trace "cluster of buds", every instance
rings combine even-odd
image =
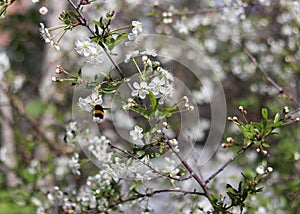
[[[137,104],[135,100],[131,98],[128,98],[127,103],[126,103],[122,106],[123,110],[127,111],[132,108],[134,108]]]
[[[239,106],[239,110],[240,110],[242,114],[247,115],[247,111],[242,107],[244,106]]]
[[[267,167],[267,169],[263,168],[265,167],[261,165],[256,168],[256,173],[259,175],[263,175],[268,174],[272,172],[273,172],[273,168],[271,167]]]
[[[231,137],[227,137],[226,141],[228,141],[226,143],[222,143],[222,146],[224,149],[228,147],[232,147],[233,145],[234,139]]]
[[[156,9],[160,11],[161,11],[161,15],[163,23],[166,24],[171,24],[173,22],[174,10],[175,10],[174,6],[169,6],[171,7],[167,10],[163,9],[159,6],[158,2],[155,2],[152,6]]]
[[[285,106],[282,111],[281,119],[282,117],[284,121],[285,120],[288,120],[288,123],[285,124],[292,123],[300,122],[299,121],[300,119],[298,117],[294,118],[292,116],[293,113],[290,113],[290,111],[288,107],[286,106]]]
[[[57,65],[56,68],[55,73],[58,74],[63,74],[63,73],[67,75],[68,77],[69,78],[64,78],[58,77],[56,76],[52,77],[52,81],[55,82],[71,81],[73,81],[77,78],[76,77],[64,69],[61,65]]]
[[[59,43],[62,38],[66,32],[65,29],[67,26],[65,25],[55,26],[57,27],[46,28],[44,24],[42,23],[40,23],[40,29],[39,27],[40,34],[42,38],[45,42],[45,43],[50,44],[51,47],[58,51],[60,50]],[[59,30],[60,28],[60,31],[54,35],[51,35],[50,32],[52,31]],[[58,40],[56,41],[54,41],[54,38],[57,36],[59,36]]]
[[[268,153],[269,152],[260,145],[256,150],[257,153],[262,153],[263,155],[267,155]]]
[[[182,99],[184,106],[187,110],[192,110],[190,111],[194,110],[194,106],[193,106],[188,103],[189,101],[189,100],[187,96],[183,96]]]
[[[234,117],[229,116],[227,119],[228,121],[233,122],[239,124],[240,124],[240,122],[237,117],[238,116],[232,116]]]

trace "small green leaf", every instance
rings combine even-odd
[[[80,66],[77,71],[79,77],[81,78],[82,76],[82,71]]]
[[[264,120],[267,120],[268,118],[268,110],[266,108],[262,108],[262,116]]]
[[[154,113],[157,107],[157,103],[158,105],[157,100],[154,95],[152,91],[150,89],[149,93],[150,103],[150,110],[151,114],[153,111]]]
[[[110,51],[111,50],[122,41],[122,40],[127,38],[128,37],[128,33],[122,33],[118,35],[116,39],[110,40],[110,43],[105,45],[109,46],[108,47]]]
[[[229,184],[227,184],[226,187],[227,191],[232,194],[235,195],[236,195],[237,191]]]
[[[91,20],[91,23],[95,25],[96,26],[100,26],[100,22],[95,20]]]
[[[162,155],[164,148],[165,147],[161,144],[159,148],[159,151]]]
[[[164,115],[164,116],[168,117],[172,116],[173,112],[177,110],[177,106],[171,106],[173,107],[169,107],[161,110],[161,111]]]
[[[105,93],[106,94],[111,94],[115,93],[116,89],[114,88],[101,88],[101,92]]]
[[[274,123],[278,122],[280,119],[280,115],[281,114],[277,113],[274,118]]]
[[[277,128],[281,126],[282,125],[282,121],[278,121],[274,123],[272,127],[273,128]]]
[[[215,203],[218,201],[218,200],[215,195],[211,194],[210,197],[211,201]]]
[[[269,148],[271,146],[267,143],[262,143],[262,146],[266,148]]]
[[[143,108],[131,108],[129,109],[141,115],[148,120],[150,119],[150,116],[148,110]]]
[[[145,151],[138,151],[137,154],[139,157],[143,157],[145,155]]]

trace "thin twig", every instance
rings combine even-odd
[[[206,185],[215,177],[221,172],[231,163],[246,151],[255,143],[251,142],[250,144],[244,147],[236,154],[229,160],[224,164],[214,173],[204,181],[204,185]]]
[[[169,147],[176,156],[181,162],[183,165],[190,173],[199,185],[200,185],[204,192],[204,194],[203,194],[210,202],[212,204],[210,197],[209,191],[208,190],[205,185],[205,183],[194,171],[191,167],[180,155],[173,147],[173,146],[167,138],[165,136],[165,141]]]
[[[290,101],[294,102],[294,103],[299,109],[300,105],[300,104],[298,100],[289,93],[286,91],[285,91],[283,87],[282,87],[271,78],[264,70],[260,68],[259,64],[257,62],[256,58],[244,47],[240,44],[239,44],[243,51],[249,58],[254,64],[256,67],[257,71],[258,71],[265,77],[267,82],[276,89],[278,90],[279,94],[283,94],[287,96],[288,97]]]

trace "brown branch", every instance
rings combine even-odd
[[[298,109],[300,109],[300,104],[298,100],[292,95],[286,91],[285,91],[283,87],[282,87],[271,78],[265,71],[261,69],[257,62],[256,58],[244,47],[240,44],[239,44],[243,51],[249,58],[254,64],[256,67],[257,71],[259,71],[265,78],[267,82],[268,83],[273,87],[278,90],[279,94],[283,94],[288,97],[290,101],[294,102]]]
[[[209,200],[211,204],[213,204],[210,198],[210,195],[208,190],[205,185],[205,183],[194,171],[191,167],[179,154],[173,147],[173,146],[167,138],[168,137],[165,137],[165,141],[172,151],[181,162],[185,168],[189,171],[192,176],[201,187],[203,189],[204,193],[203,195]]]
[[[204,181],[205,186],[206,185],[215,177],[221,172],[231,163],[246,151],[255,143],[251,142],[250,144],[244,147],[236,154],[229,160],[224,164],[214,173]]]

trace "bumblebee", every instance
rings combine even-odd
[[[104,108],[99,104],[98,104],[94,106],[93,115],[96,119],[103,119],[104,117]]]

